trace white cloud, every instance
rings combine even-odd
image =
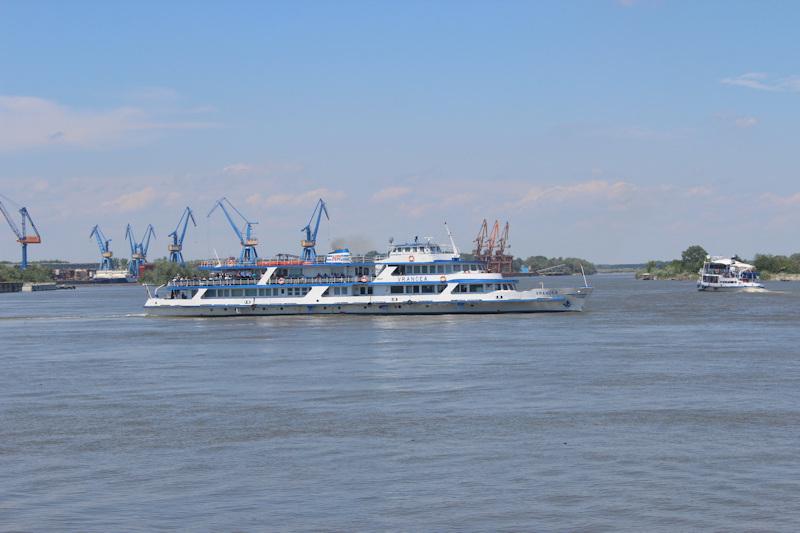
[[[758,117],[747,115],[738,115],[730,113],[715,113],[714,118],[728,125],[741,129],[748,129],[754,127],[760,123],[760,121]]]
[[[750,128],[755,126],[759,123],[759,119],[755,117],[749,116],[745,116],[741,117],[734,118],[734,123],[736,127],[745,129]]]
[[[321,198],[327,201],[345,199],[345,193],[341,191],[336,191],[325,188],[318,188],[307,191],[296,193],[282,193],[272,194],[265,197],[258,193],[252,194],[246,198],[246,202],[250,205],[272,207],[312,205],[317,200]]]
[[[397,186],[395,187],[390,187],[382,189],[373,194],[371,198],[373,202],[380,202],[390,200],[392,200],[403,197],[411,193],[411,189],[407,187]]]
[[[800,92],[800,76],[794,75],[783,77],[771,77],[767,74],[762,72],[750,72],[735,77],[725,78],[721,80],[722,84],[744,87],[756,90],[775,92]]]
[[[593,180],[569,185],[561,185],[542,187],[532,187],[517,201],[512,205],[517,208],[544,202],[560,202],[569,201],[583,197],[593,197],[617,200],[625,197],[636,190],[636,186],[623,181],[610,182],[603,180]]]
[[[123,212],[139,211],[151,205],[156,200],[157,196],[156,190],[153,187],[149,186],[141,190],[124,194],[103,203],[103,207],[112,210]]]
[[[243,163],[234,163],[223,168],[223,173],[226,174],[237,175],[250,173],[254,170],[254,166],[249,164]]]
[[[689,197],[702,197],[711,195],[714,191],[713,187],[707,186],[696,186],[688,188],[685,192],[685,195]]]
[[[11,151],[50,146],[63,146],[89,148],[109,145],[135,133],[151,130],[190,129],[210,127],[214,125],[206,122],[170,122],[156,120],[145,111],[134,107],[120,107],[108,110],[80,110],[65,106],[53,101],[37,97],[0,95],[0,151]]]
[[[800,192],[786,196],[782,196],[774,193],[769,192],[761,195],[761,198],[765,203],[776,206],[787,207],[800,205]]]

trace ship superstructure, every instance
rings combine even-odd
[[[718,256],[712,257],[708,256],[699,273],[700,277],[697,283],[698,291],[735,291],[745,289],[763,289],[765,285],[761,283],[759,274],[755,266],[738,260],[739,259]]]

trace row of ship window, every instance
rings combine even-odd
[[[474,264],[449,264],[445,265],[399,265],[397,269],[394,271],[394,275],[421,274],[440,274],[465,271],[480,271],[481,269],[480,265]]]
[[[390,294],[426,294],[439,293],[443,292],[446,287],[445,285],[408,285],[404,286],[391,286]],[[512,284],[459,284],[454,288],[453,293],[475,293],[490,292],[494,290],[512,290]]]
[[[203,297],[208,298],[267,297],[290,296],[305,296],[309,291],[310,287],[285,287],[281,288],[217,289],[208,289]],[[330,287],[325,290],[322,296],[337,296],[350,294],[350,287]],[[373,287],[354,287],[354,294],[367,295],[373,295]]]
[[[285,288],[208,289],[202,298],[231,298],[254,297],[301,296],[305,296],[309,291],[310,287],[283,287]],[[446,285],[402,285],[390,287],[390,294],[431,294],[444,292]],[[503,283],[501,284],[460,284],[454,288],[453,293],[473,293],[490,292],[494,290],[513,290],[512,284]],[[350,287],[328,287],[322,296],[342,296],[351,294]],[[355,295],[373,295],[373,287],[353,287]],[[193,290],[189,295],[187,291],[175,291],[172,297],[185,298],[193,296],[197,291]]]
[[[303,296],[309,292],[310,288],[306,287],[287,287],[283,288],[267,288],[229,289],[208,289],[203,297],[206,298],[225,298],[248,297],[262,297],[285,296]]]

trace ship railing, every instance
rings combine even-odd
[[[248,285],[255,285],[259,280],[255,278],[243,279],[245,278],[230,279],[198,278],[196,279],[172,279],[167,285],[170,287],[186,287],[209,286],[225,286]]]
[[[373,280],[374,276],[336,277],[329,276],[301,277],[285,277],[274,276],[268,282],[268,284],[275,285],[284,285],[312,284],[331,285],[351,283],[366,283]],[[171,280],[167,285],[172,288],[191,288],[201,286],[231,286],[254,285],[258,283],[259,279],[253,278],[215,279],[217,278],[200,278],[196,279],[179,279]]]
[[[305,261],[298,259],[275,258],[271,259],[260,259],[255,262],[247,263],[241,263],[237,260],[232,258],[224,259],[213,259],[200,261],[199,266],[203,268],[235,268],[250,269],[259,267],[286,266],[318,266],[345,265],[351,263],[364,263],[384,259],[389,256],[385,254],[378,254],[376,255],[351,255],[345,259],[340,256],[332,256],[320,255],[313,261]]]
[[[336,276],[290,277],[285,278],[272,276],[274,277],[268,283],[273,284],[315,284],[328,285],[350,283],[366,283],[371,281],[375,278],[371,276],[362,276],[348,277]]]

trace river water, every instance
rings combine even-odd
[[[628,276],[600,275],[591,280],[596,289],[584,313],[488,316],[161,319],[142,316],[142,287],[82,287],[74,291],[0,295],[0,531],[516,530],[551,531],[799,530],[800,519],[800,284],[772,282],[766,294],[699,294],[689,282],[638,282]],[[551,286],[578,281],[569,278],[546,280]]]

